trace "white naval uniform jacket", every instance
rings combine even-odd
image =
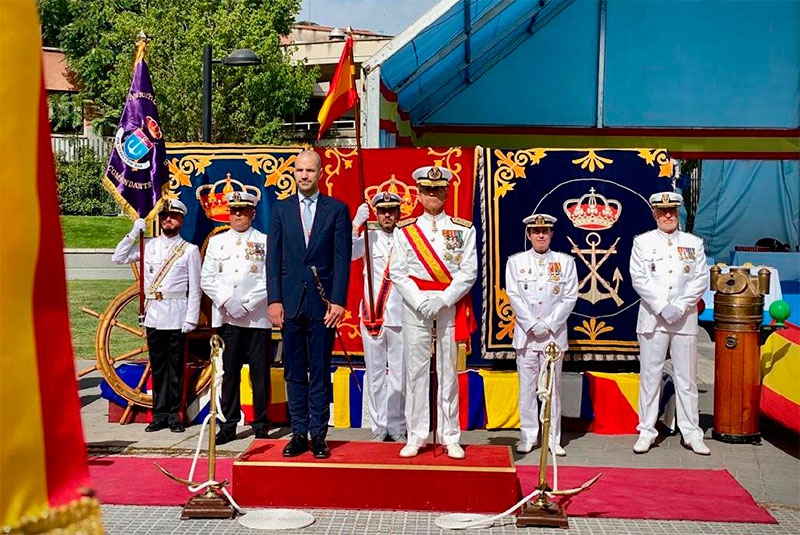
[[[267,236],[252,227],[241,234],[232,229],[212,237],[209,241],[203,264],[201,280],[202,289],[212,301],[212,328],[227,324],[249,328],[270,328],[271,324],[267,317],[266,255]],[[224,306],[234,295],[238,297],[248,312],[244,317],[236,319],[229,315]]]
[[[180,257],[175,261],[159,285],[153,290],[165,297],[160,300],[147,298],[145,302],[145,327],[163,330],[181,329],[183,323],[190,323],[196,326],[198,322],[201,296],[200,278],[201,262],[198,247],[188,242]],[[170,258],[172,250],[184,240],[178,235],[171,238],[162,235],[145,241],[144,274],[144,285],[146,296],[151,295],[151,284],[165,262]],[[126,235],[118,244],[112,256],[112,261],[117,264],[127,264],[139,262],[140,258],[139,249],[134,240]]]
[[[470,291],[477,277],[477,260],[475,228],[458,222],[443,212],[434,217],[426,213],[416,219],[415,224],[427,239],[433,249],[452,276],[452,282],[443,290],[420,290],[410,276],[425,280],[434,280],[409,242],[401,226],[394,230],[394,250],[389,272],[404,301],[403,314],[403,323],[421,326],[431,324],[418,311],[419,305],[426,300],[437,296],[443,299],[446,306],[437,316],[438,328],[455,327],[455,304]],[[446,239],[443,230],[451,234],[452,238]],[[435,219],[436,232],[432,231]]]
[[[393,233],[387,233],[380,229],[369,228],[369,239],[373,277],[373,298],[377,301],[385,272],[392,255],[394,244]],[[383,313],[383,325],[389,327],[402,327],[402,298],[393,283],[389,291]],[[352,259],[356,260],[363,257],[365,252],[363,231],[359,236],[353,238]],[[363,310],[361,306],[366,306],[368,294],[367,264],[365,260],[363,271],[364,282],[363,289],[363,298],[358,311]]]
[[[697,309],[696,305],[708,286],[709,278],[702,239],[692,234],[679,231],[668,234],[656,229],[640,235],[634,239],[630,262],[630,270],[632,285],[641,298],[638,316],[637,333],[644,334],[659,331],[681,334],[697,335]],[[659,315],[667,304],[672,304],[683,310],[683,317],[673,324],[667,324]]]
[[[506,290],[511,306],[516,318],[513,340],[513,348],[523,349],[529,346],[528,341],[531,340],[530,348],[541,351],[548,343],[555,341],[565,352],[568,348],[567,320],[575,306],[578,295],[578,282],[574,258],[569,255],[549,250],[542,255],[532,250],[511,255],[507,261],[505,274]],[[528,331],[539,321],[546,323],[550,329],[547,336],[536,339],[528,336]]]

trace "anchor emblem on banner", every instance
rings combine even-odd
[[[580,281],[578,287],[578,296],[594,304],[605,299],[611,298],[619,307],[624,301],[618,296],[620,283],[623,279],[619,268],[615,268],[612,280],[613,286],[599,274],[598,270],[612,254],[616,254],[616,248],[619,238],[607,249],[601,249],[597,247],[601,241],[600,235],[595,232],[590,232],[585,239],[590,249],[580,249],[569,236],[568,239],[572,245],[572,252],[576,253],[578,257],[589,269],[589,274]],[[598,283],[609,291],[605,293],[599,290]],[[605,253],[598,261],[597,257],[598,253]],[[581,293],[588,283],[589,290]],[[590,261],[585,257],[586,252],[590,255]]]
[[[601,276],[599,270],[612,255],[617,253],[616,247],[620,238],[616,239],[608,249],[599,248],[602,239],[598,231],[607,230],[616,222],[621,214],[622,206],[619,201],[607,198],[597,193],[592,186],[588,193],[577,199],[568,199],[563,206],[564,211],[575,227],[590,231],[585,239],[588,248],[582,250],[571,237],[566,237],[572,246],[571,250],[589,268],[589,273],[578,284],[578,296],[594,304],[605,299],[613,299],[617,306],[622,305],[624,301],[619,295],[620,284],[623,278],[619,268],[615,268],[610,282]],[[588,290],[583,291],[588,284]],[[607,291],[602,291],[600,285]]]

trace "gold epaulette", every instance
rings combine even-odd
[[[404,227],[408,225],[413,224],[417,221],[417,217],[412,217],[414,218],[409,218],[402,220],[397,223],[397,227],[400,228]]]
[[[379,222],[375,221],[371,221],[367,223],[367,228],[371,230],[380,230],[381,226]]]
[[[463,226],[467,228],[471,228],[474,224],[469,220],[458,217],[451,217],[452,222],[458,225]]]

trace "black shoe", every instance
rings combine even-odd
[[[318,459],[325,459],[331,456],[330,450],[326,442],[324,437],[317,436],[312,438],[312,452],[314,457]]]
[[[309,450],[309,446],[307,437],[299,435],[293,435],[288,443],[283,450],[283,457],[293,457],[298,456]]]
[[[255,438],[258,439],[268,439],[269,437],[268,432],[268,428],[264,427],[260,427],[255,429]]]
[[[182,423],[178,422],[174,422],[169,425],[170,431],[174,433],[181,433],[185,432],[185,427]]]
[[[215,441],[216,445],[222,445],[230,442],[237,439],[236,434],[234,430],[221,430],[217,433]]]
[[[145,432],[154,432],[159,431],[165,429],[169,427],[168,421],[154,421],[149,424],[145,427]]]

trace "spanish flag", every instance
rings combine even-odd
[[[0,149],[2,153],[0,207],[0,358],[0,524],[4,533],[103,533],[98,503],[91,494],[69,327],[62,239],[46,97],[43,84],[41,43],[36,3],[32,0],[0,2],[0,64],[6,74],[0,82]]]
[[[355,72],[355,65],[353,57],[353,37],[348,34],[344,48],[335,72],[327,95],[318,115],[319,126],[318,141],[336,119],[355,106],[358,101],[358,94],[354,84]]]

